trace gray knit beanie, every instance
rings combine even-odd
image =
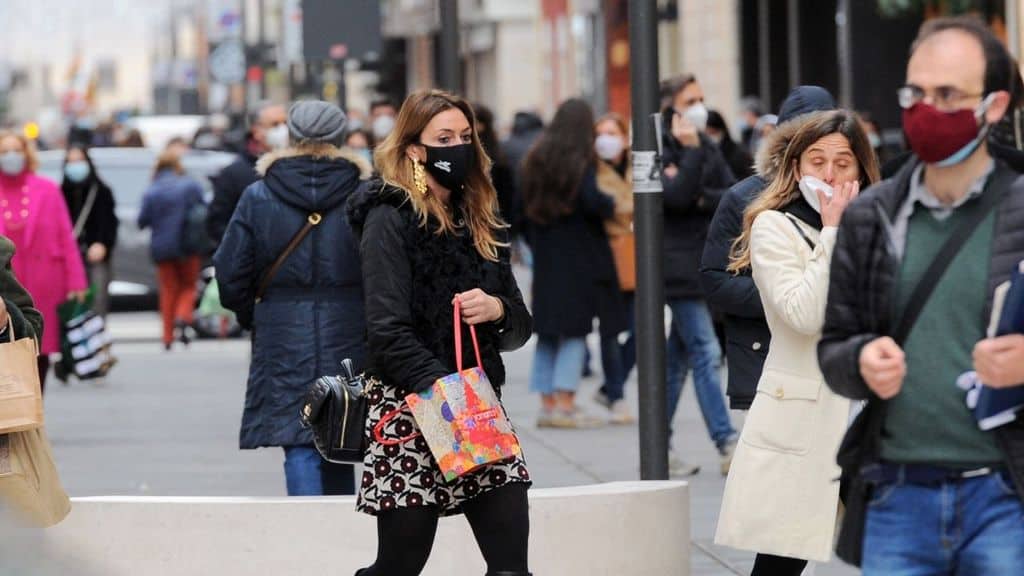
[[[291,136],[297,141],[318,141],[338,144],[347,124],[347,118],[345,114],[337,105],[319,100],[308,100],[294,103],[289,110],[287,123]]]

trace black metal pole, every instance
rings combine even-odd
[[[458,0],[440,0],[439,4],[440,16],[440,31],[438,37],[438,60],[439,68],[438,81],[441,88],[457,93],[461,92],[459,50]]]
[[[258,45],[256,65],[260,67],[261,71],[260,82],[260,99],[263,100],[267,98],[266,63],[266,52],[267,48],[266,35],[266,9],[265,0],[257,0],[258,30]]]
[[[633,186],[634,190],[637,275],[636,303],[637,307],[637,349],[640,401],[640,458],[641,478],[645,480],[663,480],[668,478],[668,427],[666,406],[663,253],[663,197],[660,173],[656,124],[658,120],[659,92],[658,88],[657,9],[656,0],[629,0],[629,11],[632,119],[633,136]]]

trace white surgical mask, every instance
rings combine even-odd
[[[16,176],[22,173],[25,168],[25,154],[15,151],[10,151],[0,155],[0,171],[9,176]]]
[[[389,115],[382,115],[373,120],[372,127],[372,131],[375,139],[379,142],[388,136],[395,127],[395,118]]]
[[[289,143],[289,130],[287,124],[280,124],[271,128],[266,131],[265,140],[266,144],[270,149],[275,150],[286,148]]]
[[[76,183],[80,183],[85,181],[88,177],[90,173],[90,169],[89,164],[85,161],[73,161],[71,162],[67,162],[64,168],[64,172],[69,181]]]
[[[704,131],[706,129],[708,118],[708,111],[704,104],[699,102],[689,107],[684,111],[682,113],[683,117],[692,124],[700,131]]]
[[[595,150],[599,158],[606,161],[612,161],[619,157],[625,147],[624,141],[621,137],[609,134],[602,134],[597,136],[595,143]]]
[[[875,133],[869,133],[868,136],[869,145],[874,149],[877,149],[881,147],[882,143],[881,139],[879,135]]]
[[[812,176],[806,175],[799,180],[799,188],[804,198],[816,212],[821,213],[821,205],[817,194],[817,190],[821,190],[827,198],[831,198],[834,192],[832,187],[823,181]]]

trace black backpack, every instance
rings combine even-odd
[[[203,202],[197,202],[188,208],[182,232],[182,250],[187,255],[204,255],[212,249],[212,242],[207,232],[206,223],[209,211],[207,205]]]

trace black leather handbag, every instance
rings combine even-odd
[[[342,374],[334,376],[323,376],[316,380],[307,393],[300,416],[302,426],[312,429],[316,448],[325,460],[336,463],[362,462],[364,452],[364,431],[367,414],[366,389],[375,381],[361,374],[355,375],[351,359],[342,361]]]

